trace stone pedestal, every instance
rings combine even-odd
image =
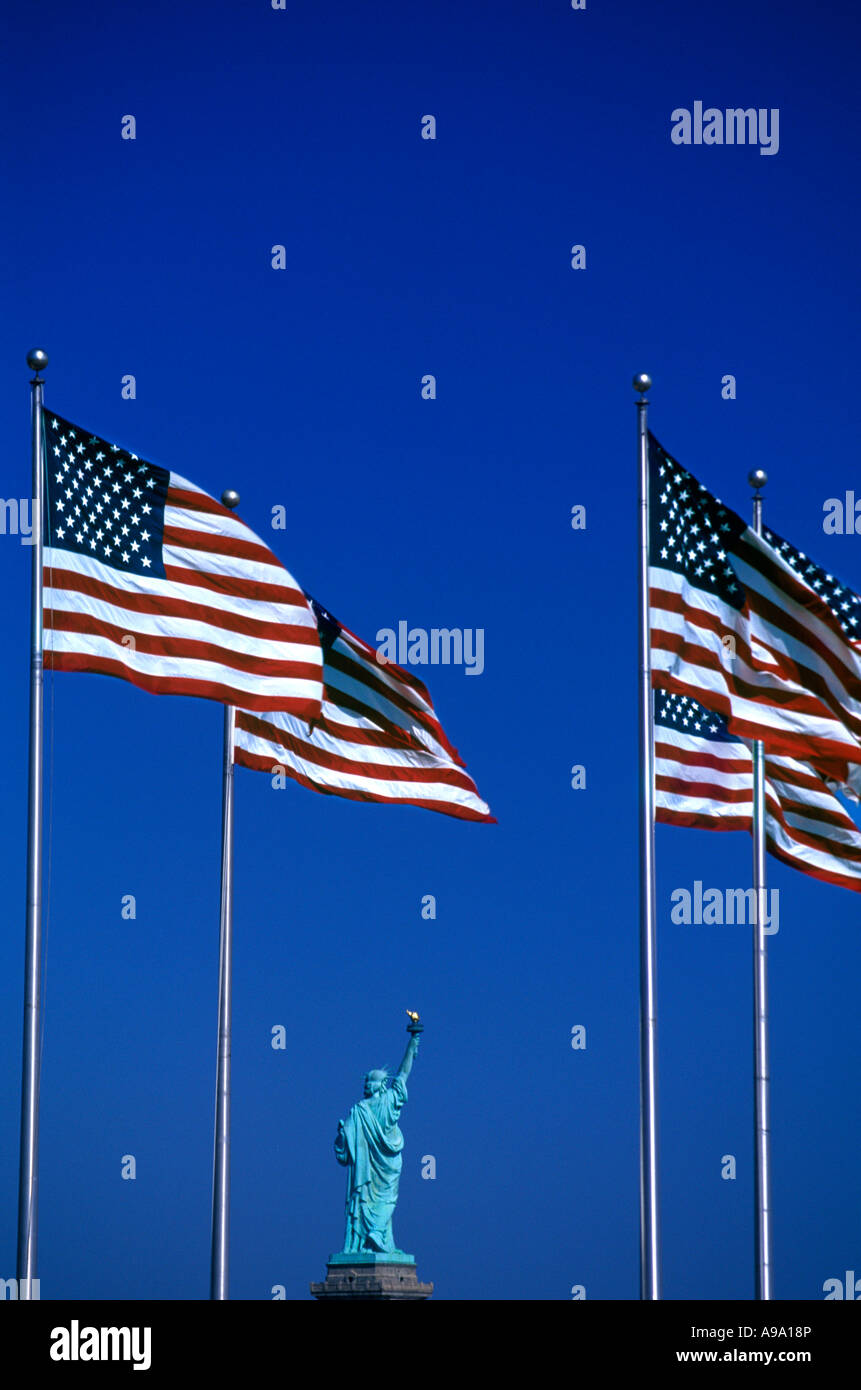
[[[432,1296],[433,1284],[418,1282],[414,1256],[399,1252],[387,1255],[375,1255],[368,1251],[352,1255],[340,1253],[330,1256],[327,1267],[327,1276],[324,1282],[310,1284],[311,1294],[319,1300],[423,1300]]]

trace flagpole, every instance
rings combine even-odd
[[[772,1256],[769,1043],[767,937],[765,931],[766,911],[765,774],[765,756],[763,742],[753,741],[753,869],[756,910],[753,945],[754,989],[754,1073],[755,1233],[756,1299],[768,1301],[772,1299]],[[748,481],[753,488],[753,530],[759,536],[762,532],[762,501],[760,490],[767,482],[767,475],[762,469],[751,471]]]
[[[27,891],[25,957],[25,996],[23,1030],[17,1262],[18,1298],[32,1299],[37,1267],[39,1113],[41,1054],[41,942],[43,711],[43,545],[42,526],[43,480],[42,371],[49,362],[43,350],[30,350],[26,361],[35,374],[31,381],[32,431],[32,478],[31,645],[29,708],[29,741]]]
[[[213,1176],[210,1300],[229,1300],[230,1134],[232,977],[233,835],[233,793],[234,773],[233,754],[235,708],[225,705],[223,723],[222,835],[219,966],[218,1035]],[[222,504],[231,509],[238,507],[240,500],[238,493],[229,489],[222,494]]]
[[[640,1296],[644,1301],[661,1299],[661,1263],[658,1172],[657,1052],[657,968],[654,823],[655,810],[654,752],[649,609],[649,470],[648,463],[647,392],[652,386],[651,378],[643,372],[633,378],[633,388],[641,394],[636,403],[638,418],[639,502],[639,731],[640,771],[640,1203],[641,1225]]]

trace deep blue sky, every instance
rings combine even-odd
[[[6,17],[2,91],[6,198],[0,411],[6,440],[3,497],[29,495],[27,349],[47,349],[46,406],[219,494],[238,487],[244,516],[324,605],[365,638],[398,623],[485,629],[486,671],[419,670],[499,825],[471,825],[414,809],[356,804],[237,772],[232,1296],[265,1300],[276,1283],[301,1300],[342,1240],[343,1177],[331,1141],[368,1068],[400,1061],[408,1006],[427,1023],[404,1114],[405,1162],[394,1233],[442,1298],[565,1299],[581,1283],[592,1300],[638,1296],[638,1060],[635,370],[654,375],[650,424],[667,449],[744,515],[751,466],[769,470],[765,520],[861,590],[861,538],[823,536],[823,500],[861,484],[858,449],[857,56],[861,24],[850,6],[589,2],[581,13],[562,0],[333,3],[77,6],[47,0]],[[203,1298],[208,1286],[217,963],[221,707],[147,695],[117,680],[74,674],[48,683],[53,775],[42,1119],[40,1266],[43,1297]],[[673,887],[749,885],[749,838],[658,827],[659,989],[665,1296],[748,1299],[753,1294],[751,950],[744,927],[675,927],[669,917]],[[819,1299],[824,1280],[861,1266],[859,1143],[861,900],[770,861],[770,884],[781,889],[780,933],[771,939],[775,1287],[778,1298]],[[5,767],[0,849],[5,924],[0,951],[0,1277],[14,1274],[23,963],[29,549],[2,535]],[[694,104],[780,108],[780,149],[673,146],[669,113]],[[738,1180],[720,1180],[721,1155],[737,1156]],[[569,528],[572,504],[587,505],[587,531]],[[587,765],[587,790],[570,789],[571,764]],[[287,506],[287,532],[270,530],[273,505]],[[586,271],[569,268],[573,243],[587,246]],[[587,1026],[587,1051],[570,1049],[572,1025]],[[423,374],[437,376],[438,399],[419,398]],[[271,1050],[272,1025],[287,1027],[287,1052]],[[274,243],[287,246],[287,270],[269,268]],[[737,400],[721,400],[723,374],[737,375]],[[137,400],[120,399],[123,374],[136,375]],[[420,918],[425,893],[437,895],[437,921]],[[422,1155],[437,1157],[437,1180],[421,1180]],[[436,142],[419,138],[426,113],[439,122]],[[123,115],[136,116],[137,140],[119,138]],[[135,1182],[119,1177],[125,1153],[137,1158]],[[133,923],[119,915],[126,893],[138,899]]]

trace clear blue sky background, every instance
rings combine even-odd
[[[823,535],[823,500],[861,486],[857,428],[857,17],[848,5],[591,1],[578,13],[566,1],[314,3],[65,4],[44,0],[5,18],[2,412],[5,498],[29,495],[27,348],[48,350],[46,405],[209,489],[239,488],[243,515],[323,604],[364,637],[398,623],[485,629],[486,670],[424,669],[439,713],[500,823],[474,826],[415,809],[356,804],[237,772],[232,1296],[303,1299],[341,1242],[344,1179],[331,1150],[337,1120],[360,1095],[364,1070],[400,1061],[407,1006],[427,1020],[404,1117],[405,1161],[394,1233],[442,1298],[565,1299],[581,1283],[592,1300],[638,1296],[638,1061],[635,370],[653,374],[651,425],[666,448],[745,516],[751,466],[769,470],[765,520],[861,590],[861,537]],[[40,1267],[43,1297],[202,1298],[208,1290],[217,962],[221,707],[145,694],[117,680],[74,674],[48,683],[52,781],[42,1124]],[[751,948],[745,928],[672,925],[673,888],[750,884],[748,837],[658,827],[659,985],[665,1296],[748,1299],[753,1294]],[[778,1298],[819,1299],[824,1280],[860,1266],[861,899],[769,861],[781,897],[780,932],[771,942],[775,1283]],[[0,829],[0,1276],[14,1274],[23,964],[29,548],[0,536],[6,747]],[[780,153],[672,145],[670,111],[707,105],[780,108]],[[587,790],[570,789],[571,764],[587,765]],[[587,505],[587,531],[570,530],[573,504]],[[572,244],[587,246],[587,270],[570,269]],[[419,398],[423,374],[437,376],[438,399]],[[723,374],[737,375],[737,400],[721,400]],[[286,245],[287,270],[269,268],[273,244]],[[720,1179],[723,1154],[737,1156],[737,1180]],[[137,400],[120,399],[123,374],[136,375]],[[121,1180],[122,1155],[137,1157],[137,1180]],[[439,122],[436,142],[419,138],[426,113]],[[137,140],[119,138],[123,115],[136,116]],[[573,1025],[586,1025],[587,1050],[570,1048]],[[286,533],[269,526],[276,504],[287,507]],[[121,920],[121,895],[132,893],[138,916]],[[286,1051],[269,1046],[274,1024],[286,1027]],[[436,921],[419,914],[426,893],[437,896]],[[436,1180],[420,1177],[425,1154],[437,1158]]]

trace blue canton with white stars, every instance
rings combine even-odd
[[[689,697],[656,690],[654,694],[654,718],[655,726],[663,725],[681,732],[720,742],[740,742],[737,737],[729,733],[725,719],[709,711]]]
[[[800,577],[805,582],[812,588],[826,604],[837,621],[845,635],[851,639],[861,640],[861,598],[832,574],[819,567],[804,554],[767,527],[763,527],[763,536]]]
[[[726,603],[740,610],[744,603],[744,591],[732,567],[728,551],[747,528],[739,516],[726,507],[667,453],[650,433],[649,438],[650,493],[650,558],[652,566],[683,574],[692,585],[716,594]]]
[[[165,505],[170,479],[169,472],[93,435],[55,415],[45,412],[46,470],[45,545],[87,555],[120,571],[165,577],[162,550]]]
[[[315,599],[305,591],[305,597],[309,601],[316,619],[319,638],[324,654],[327,654],[341,633],[340,623]]]

